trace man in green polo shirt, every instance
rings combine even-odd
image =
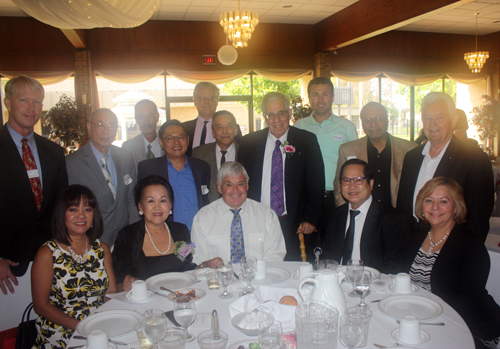
[[[359,138],[354,124],[348,120],[337,116],[332,113],[332,107],[334,99],[334,88],[330,79],[325,77],[316,77],[309,82],[308,89],[309,102],[313,109],[313,113],[308,117],[297,121],[294,125],[295,127],[309,131],[316,135],[320,146],[325,167],[325,193],[324,197],[322,219],[320,225],[320,235],[322,240],[324,233],[322,227],[326,227],[328,219],[332,216],[333,211],[335,207],[334,186],[334,180],[336,171],[340,145]]]

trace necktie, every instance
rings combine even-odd
[[[284,210],[283,180],[283,164],[282,151],[280,146],[281,144],[280,140],[276,140],[276,145],[272,155],[271,182],[271,207],[279,217],[283,214]]]
[[[353,248],[355,229],[355,218],[360,212],[361,211],[354,210],[350,210],[350,222],[345,238],[344,243],[342,263],[344,265],[348,264],[347,263],[351,258]]]
[[[222,153],[220,164],[221,167],[226,161],[225,154],[226,156],[227,151],[222,151],[221,149],[221,155]]]
[[[22,158],[26,171],[36,171],[37,169],[36,163],[27,142],[29,141],[24,137],[22,140]],[[29,175],[30,182],[35,200],[37,209],[38,212],[40,210],[43,197],[43,195],[39,173],[37,176],[33,176]]]
[[[152,151],[151,149],[151,147],[152,149],[151,144],[148,144],[147,148],[146,159],[154,159],[155,157],[155,156]]]
[[[230,238],[231,244],[231,261],[234,263],[239,263],[241,258],[245,256],[245,251],[243,234],[241,220],[239,213],[241,209],[229,209],[234,214],[231,226],[231,234]]]
[[[114,200],[116,200],[116,192],[115,187],[113,182],[112,177],[108,169],[107,164],[107,155],[106,155],[101,158],[102,166],[102,171],[110,189],[113,195]]]
[[[207,132],[207,128],[206,126],[209,121],[204,121],[204,123],[201,135],[200,144],[200,145],[204,145],[205,144],[205,140]]]

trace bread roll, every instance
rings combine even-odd
[[[284,296],[280,299],[279,303],[282,304],[286,305],[297,306],[298,304],[298,303],[295,297],[291,296]]]

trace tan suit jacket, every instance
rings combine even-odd
[[[396,208],[396,204],[399,187],[399,182],[404,158],[407,152],[417,146],[416,143],[392,136],[388,133],[391,144],[391,153],[392,157],[391,162],[391,205]],[[335,199],[337,207],[346,203],[342,196],[340,188],[339,176],[341,167],[348,159],[357,158],[368,162],[367,151],[367,136],[363,137],[363,138],[342,144],[339,149],[339,155],[334,183]]]

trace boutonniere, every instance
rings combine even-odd
[[[195,249],[195,245],[193,242],[187,243],[184,241],[176,241],[175,244],[174,254],[182,261],[186,260],[185,259],[190,253],[194,253]]]
[[[295,153],[296,150],[294,146],[290,145],[288,141],[285,141],[282,145],[281,143],[281,147],[283,147],[283,154],[287,154],[288,157],[290,153],[291,154]]]

